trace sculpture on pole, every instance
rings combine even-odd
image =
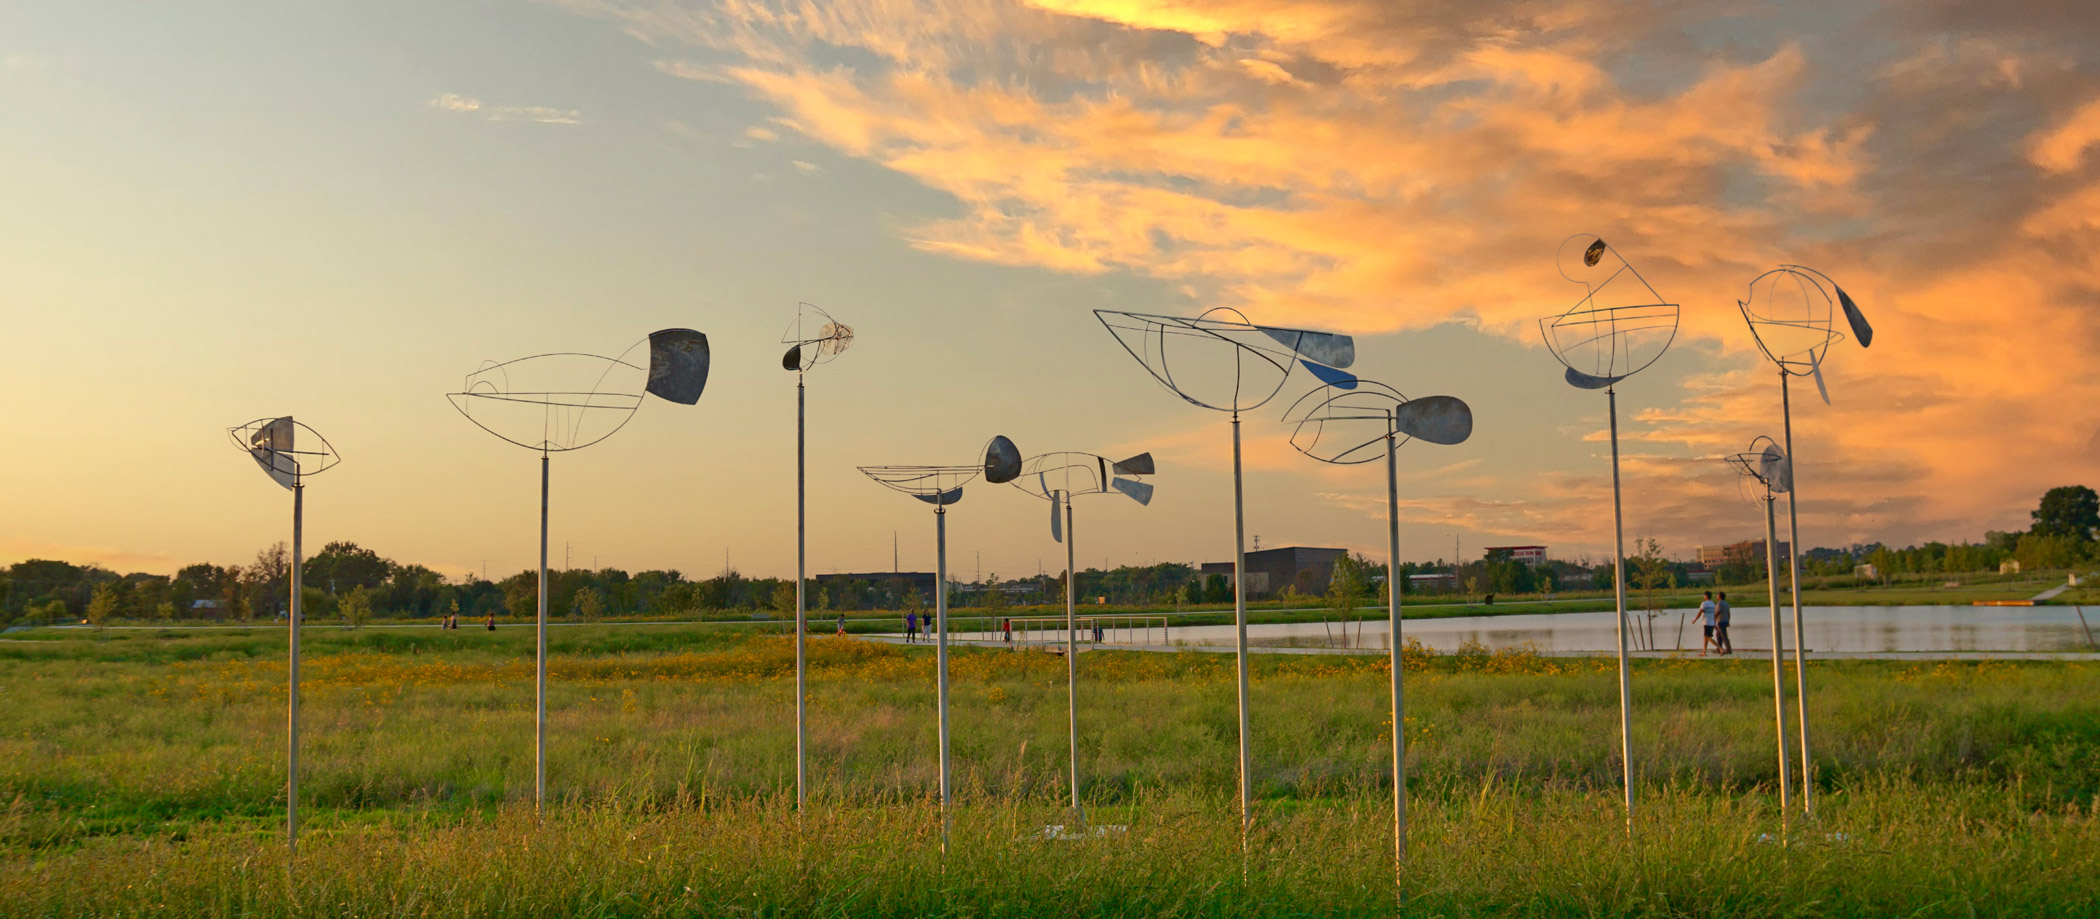
[[[1737,303],[1762,353],[1778,367],[1781,385],[1784,452],[1789,468],[1788,498],[1789,512],[1789,575],[1796,663],[1798,718],[1802,777],[1801,800],[1805,815],[1813,816],[1813,763],[1810,755],[1802,633],[1803,617],[1799,586],[1801,546],[1798,523],[1798,499],[1792,488],[1794,449],[1791,425],[1790,376],[1811,375],[1825,404],[1831,400],[1821,368],[1830,346],[1844,337],[1835,327],[1833,306],[1842,311],[1860,347],[1870,347],[1874,331],[1855,301],[1828,276],[1815,269],[1797,265],[1783,265],[1753,279],[1747,299]]]
[[[1412,400],[1386,384],[1360,379],[1355,387],[1320,386],[1300,398],[1285,414],[1285,422],[1293,424],[1292,446],[1313,459],[1337,465],[1363,464],[1383,457],[1386,471],[1388,556],[1387,579],[1390,662],[1390,715],[1393,728],[1394,847],[1396,884],[1406,851],[1406,802],[1404,729],[1402,583],[1398,575],[1399,533],[1396,453],[1404,438],[1446,445],[1461,444],[1469,438],[1474,424],[1470,406],[1454,396],[1430,396]]]
[[[949,694],[946,555],[946,508],[962,500],[963,486],[982,474],[989,483],[1002,484],[1012,481],[1021,474],[1022,460],[1013,442],[1002,435],[994,437],[984,448],[983,461],[975,465],[937,466],[864,466],[857,469],[878,483],[934,506],[936,521],[936,604],[935,611],[938,733],[939,743],[939,790],[942,824],[942,853],[946,853],[950,827],[951,781],[948,704]]]
[[[1065,599],[1068,723],[1071,808],[1083,826],[1085,817],[1081,802],[1078,744],[1076,585],[1075,545],[1076,529],[1072,506],[1074,496],[1117,492],[1143,505],[1149,505],[1155,486],[1140,480],[1156,471],[1149,451],[1116,462],[1092,453],[1058,452],[1027,458],[1013,484],[1021,490],[1049,502],[1051,538],[1066,547]]]
[[[1740,472],[1744,481],[1755,481],[1763,493],[1755,498],[1763,507],[1766,532],[1767,576],[1772,640],[1771,655],[1777,745],[1777,774],[1783,838],[1785,823],[1790,810],[1786,718],[1784,699],[1783,657],[1776,547],[1775,494],[1790,492],[1792,482],[1791,461],[1769,437],[1760,436],[1752,442],[1748,451],[1728,457],[1728,462]],[[1797,630],[1795,651],[1799,654],[1799,635]]]
[[[1237,310],[1217,307],[1193,318],[1102,310],[1094,314],[1123,347],[1164,387],[1192,405],[1231,414],[1233,449],[1235,555],[1233,583],[1235,610],[1239,748],[1238,784],[1243,850],[1251,820],[1252,789],[1246,597],[1246,551],[1240,413],[1266,405],[1281,389],[1294,369],[1301,366],[1325,384],[1345,389],[1356,386],[1356,379],[1344,370],[1354,362],[1354,339],[1341,334],[1253,324]]]
[[[549,455],[575,450],[598,443],[624,427],[648,395],[676,404],[695,405],[704,390],[711,362],[706,335],[689,329],[674,328],[653,332],[617,358],[570,352],[541,354],[500,363],[488,362],[466,377],[462,391],[446,394],[455,408],[472,423],[505,441],[541,453],[540,545],[536,623],[535,810],[544,808],[546,777],[546,624],[549,611],[548,553]],[[637,352],[647,348],[646,363]]]
[[[1653,364],[1674,340],[1679,320],[1679,305],[1665,302],[1653,287],[1615,250],[1598,237],[1578,233],[1562,243],[1555,259],[1562,278],[1584,287],[1585,292],[1566,313],[1539,321],[1546,344],[1565,369],[1565,380],[1575,388],[1606,390],[1610,433],[1615,543],[1613,584],[1617,614],[1617,648],[1620,702],[1622,777],[1628,832],[1631,833],[1634,798],[1630,734],[1630,675],[1628,661],[1623,506],[1620,478],[1615,384]]]
[[[797,549],[795,631],[795,661],[796,799],[798,811],[807,805],[806,751],[807,739],[806,697],[806,483],[805,478],[806,462],[804,374],[815,365],[830,362],[854,342],[853,328],[836,322],[828,313],[808,303],[798,303],[795,318],[782,337],[782,343],[791,345],[783,357],[783,368],[796,374],[797,406],[797,456],[796,473],[797,495]]]
[[[303,492],[305,478],[335,467],[341,459],[327,440],[311,428],[289,416],[262,418],[227,430],[234,447],[248,453],[271,479],[293,493],[293,509],[288,616],[289,646],[287,728],[287,848],[296,855],[298,830],[299,727],[301,662],[300,631],[303,620],[302,588],[303,544]]]

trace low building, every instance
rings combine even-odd
[[[1288,586],[1305,595],[1322,595],[1328,590],[1335,562],[1349,554],[1346,549],[1311,547],[1284,547],[1248,552],[1246,556],[1248,572],[1247,591],[1249,595],[1275,595]],[[1233,574],[1232,562],[1212,562],[1201,565],[1202,574]]]
[[[1484,558],[1491,560],[1500,557],[1523,563],[1534,568],[1538,568],[1546,564],[1547,547],[1542,545],[1523,546],[1486,547]]]
[[[1726,564],[1761,563],[1766,559],[1766,544],[1764,539],[1759,539],[1718,546],[1696,546],[1697,562],[1707,568],[1717,568]],[[1778,558],[1787,558],[1791,546],[1784,541],[1777,544]]]
[[[1457,590],[1457,579],[1454,574],[1446,573],[1411,574],[1408,579],[1411,592],[1440,591]]]

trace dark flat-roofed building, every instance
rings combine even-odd
[[[1306,595],[1324,594],[1329,586],[1335,562],[1348,554],[1346,549],[1311,547],[1283,547],[1249,552],[1246,557],[1249,576],[1247,584],[1249,595],[1273,596],[1289,586]],[[1230,561],[1205,563],[1201,567],[1202,574],[1233,574],[1233,565]]]

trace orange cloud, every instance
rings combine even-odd
[[[1659,9],[1605,2],[1409,5],[1341,0],[1035,0],[973,4],[730,2],[695,5],[570,1],[659,47],[684,46],[721,60],[666,71],[740,85],[778,112],[774,124],[952,195],[960,212],[908,228],[913,245],[960,258],[1077,273],[1129,272],[1175,281],[1205,305],[1237,305],[1260,319],[1376,334],[1470,317],[1485,331],[1535,342],[1535,318],[1563,310],[1578,294],[1552,272],[1554,246],[1572,232],[1602,233],[1683,308],[1680,342],[1709,348],[1706,366],[1669,405],[1623,419],[1627,441],[1653,453],[1628,459],[1649,525],[1684,544],[1713,532],[1711,501],[1733,501],[1734,483],[1718,458],[1779,427],[1775,374],[1755,353],[1733,301],[1753,276],[1780,261],[1827,270],[1869,309],[1879,335],[1871,351],[1841,342],[1828,369],[1835,404],[1825,408],[1805,380],[1792,387],[1806,513],[1815,541],[1959,536],[2006,524],[2046,486],[2100,477],[2100,184],[2090,151],[2100,139],[2099,45],[2089,27],[1957,2],[1834,19],[1808,10],[1764,13],[1802,20],[1781,42],[1727,35],[1734,6],[1698,2]],[[1438,519],[1603,544],[1610,515],[1593,469],[1413,511]],[[1298,461],[1257,443],[1250,463]]]

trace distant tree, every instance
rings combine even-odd
[[[258,551],[255,561],[248,570],[246,580],[249,586],[250,607],[255,610],[266,612],[273,616],[286,610],[289,600],[290,553],[287,544],[280,541]]]
[[[346,624],[352,628],[361,628],[370,620],[372,613],[372,591],[364,586],[358,586],[350,590],[348,594],[342,596],[339,602],[340,613]]]
[[[360,586],[376,589],[386,584],[395,569],[394,563],[350,541],[335,541],[325,545],[321,552],[303,562],[303,572],[306,580],[331,593],[338,593]]]
[[[780,618],[787,619],[792,619],[796,610],[796,589],[792,582],[783,581],[776,588],[771,597],[773,609]]]
[[[1336,560],[1331,570],[1328,588],[1325,598],[1327,608],[1323,612],[1323,626],[1327,613],[1331,613],[1340,626],[1344,647],[1349,644],[1348,626],[1367,589],[1365,565],[1362,561],[1345,554]]]
[[[575,595],[574,608],[580,618],[587,622],[596,622],[603,618],[605,606],[598,591],[588,588],[577,590]]]
[[[105,627],[117,616],[119,609],[118,591],[115,585],[120,582],[106,582],[96,586],[86,607],[85,617],[89,624],[99,629]]]
[[[1671,586],[1673,572],[1670,563],[1663,557],[1659,542],[1651,537],[1636,537],[1636,555],[1628,560],[1631,564],[1630,578],[1644,593],[1647,601],[1646,608],[1653,610],[1659,608],[1661,589]]]
[[[2085,486],[2062,486],[2051,489],[2043,495],[2036,510],[2030,513],[2034,522],[2032,533],[2037,536],[2052,537],[2064,537],[2080,543],[2090,542],[2100,535],[2100,494]]]
[[[994,614],[1004,612],[1009,606],[1008,598],[1004,590],[1000,589],[1000,582],[995,571],[985,582],[984,605],[985,609]]]

